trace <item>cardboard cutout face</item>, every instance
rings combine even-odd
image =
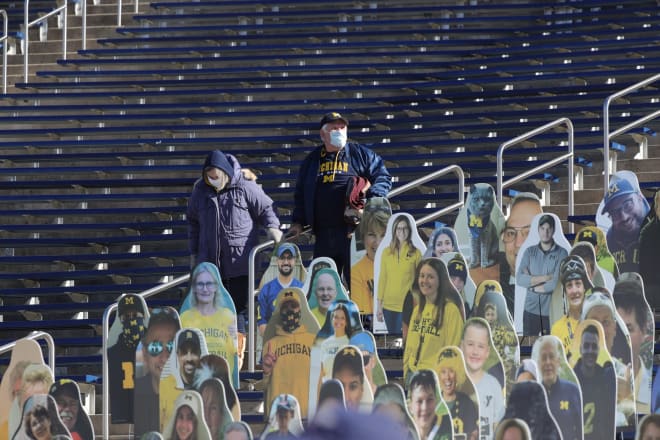
[[[660,435],[660,415],[656,414],[650,414],[643,417],[640,421],[639,428],[636,433],[635,440],[650,440],[657,439]]]
[[[464,439],[477,439],[479,431],[479,417],[478,396],[474,385],[467,374],[467,369],[462,351],[457,346],[447,346],[439,353],[435,371],[438,377],[441,394],[451,414],[455,435],[464,435]]]
[[[452,252],[457,253],[459,252],[458,243],[456,232],[454,229],[443,224],[438,224],[431,234],[426,245],[426,250],[423,256],[426,258],[429,257],[435,257],[442,258],[444,254]]]
[[[352,345],[348,345],[341,348],[334,356],[332,367],[332,378],[341,382],[344,392],[346,407],[349,410],[366,412],[370,412],[373,401],[373,393],[371,386],[366,378],[361,350]]]
[[[123,294],[117,301],[118,306],[115,319],[112,326],[119,329],[119,334],[113,345],[108,345],[107,358],[109,369],[109,382],[111,419],[112,423],[133,423],[133,397],[135,374],[135,357],[136,349],[146,329],[146,322],[149,316],[148,309],[144,298],[136,294]]]
[[[367,379],[373,390],[382,385],[387,384],[387,377],[386,372],[380,359],[373,334],[365,330],[353,333],[349,341],[349,344],[358,348],[361,352],[363,358],[365,374]]]
[[[446,252],[440,257],[447,267],[452,283],[461,296],[466,310],[466,315],[470,315],[475,304],[476,286],[471,276],[463,256],[457,252]]]
[[[403,356],[404,377],[417,370],[434,368],[437,358],[437,353],[444,347],[448,345],[457,345],[460,341],[462,326],[465,321],[465,317],[462,299],[449,278],[446,266],[441,259],[432,257],[422,260],[416,269],[411,291],[419,300],[412,313]]]
[[[414,218],[408,213],[399,213],[389,218],[385,238],[381,241],[375,256],[374,276],[375,284],[374,289],[376,293],[374,309],[373,333],[379,333],[402,334],[402,312],[406,295],[410,289],[414,280],[415,269],[426,249],[418,233]]]
[[[146,433],[160,430],[159,407],[159,391],[161,374],[166,363],[174,349],[175,337],[181,326],[178,313],[173,307],[164,307],[151,310],[146,331],[141,342],[138,346],[136,352],[136,367],[134,397],[134,431],[136,436],[140,437]]]
[[[585,226],[576,233],[574,244],[581,242],[587,242],[593,245],[598,266],[603,270],[611,274],[614,279],[618,278],[619,272],[618,267],[609,249],[604,232],[599,228],[595,226]]]
[[[627,272],[621,275],[615,286],[613,297],[617,312],[619,316],[625,325],[629,335],[632,354],[632,373],[634,377],[634,391],[636,403],[636,411],[640,414],[648,414],[651,409],[651,381],[653,365],[655,323],[652,311],[645,298],[645,292],[642,279],[639,274]]]
[[[562,342],[556,336],[546,335],[536,340],[532,349],[532,359],[537,363],[540,374],[539,380],[545,388],[550,412],[556,421],[562,433],[564,439],[575,438],[579,439],[583,437],[583,409],[581,388],[576,376],[566,358]]]
[[[165,423],[171,419],[174,413],[174,406],[182,390],[189,390],[194,389],[194,380],[196,371],[200,368],[201,358],[209,354],[203,333],[197,328],[184,328],[178,331],[175,337],[173,350],[162,371],[159,389],[160,415],[161,433],[165,427]]]
[[[191,390],[184,390],[179,394],[174,403],[172,414],[168,420],[162,435],[166,439],[210,440],[212,439],[205,420],[202,396],[197,391]]]
[[[23,408],[20,426],[14,435],[12,440],[66,440],[72,438],[70,433],[59,417],[57,407],[53,397],[47,394],[34,394],[25,401]]]
[[[226,393],[225,388],[221,380],[217,378],[211,378],[203,381],[197,388],[198,391],[202,398],[203,403],[204,419],[209,430],[211,439],[216,439],[221,438],[224,428],[234,420],[226,401]]]
[[[506,302],[502,292],[501,286],[497,282],[488,280],[481,283],[478,288],[477,296],[479,300],[472,316],[484,318],[489,324],[491,328],[491,333],[494,345],[503,363],[507,390],[515,381],[515,375],[520,363],[520,351],[519,342],[512,322],[506,308]]]
[[[495,434],[495,439],[500,440],[513,439],[528,440],[532,439],[528,425],[522,419],[511,418],[513,419],[503,419],[497,427]]]
[[[542,385],[537,382],[531,381],[525,381],[514,384],[507,403],[504,419],[517,418],[525,421],[529,427],[532,438],[536,438],[555,439],[559,440],[563,438],[560,432],[560,428],[549,410],[548,399]]]
[[[355,302],[362,314],[373,314],[374,294],[374,264],[377,248],[385,236],[388,221],[392,214],[390,204],[386,198],[378,197],[369,199],[366,204],[360,224],[353,235],[351,243],[351,283],[350,290],[351,300]]]
[[[492,279],[499,280],[498,257],[500,249],[499,239],[505,223],[504,215],[496,201],[495,192],[490,184],[478,183],[470,187],[470,191],[465,204],[460,210],[454,225],[458,240],[458,249],[465,257],[470,269],[471,275],[477,284],[486,279]]]
[[[275,310],[264,332],[263,357],[264,378],[267,383],[265,393],[266,402],[272,402],[275,397],[281,394],[291,394],[295,396],[300,406],[301,414],[308,415],[309,373],[311,365],[311,352],[315,337],[319,330],[319,325],[310,310],[302,290],[298,288],[288,288],[283,290],[278,294]],[[270,410],[266,406],[266,412]]]
[[[419,433],[412,417],[408,409],[403,388],[397,383],[383,384],[377,388],[375,393],[372,412],[382,414],[387,416],[399,423],[402,428],[408,433],[407,440],[420,440]]]
[[[23,373],[21,387],[19,392],[18,411],[18,418],[13,417],[10,412],[9,427],[11,433],[12,429],[16,433],[20,426],[11,424],[15,421],[20,422],[21,417],[23,417],[24,413],[25,404],[31,396],[39,394],[47,394],[50,387],[54,381],[52,370],[47,366],[43,364],[30,364],[25,369]]]
[[[621,273],[626,272],[638,272],[639,266],[639,238],[640,230],[644,220],[650,209],[649,205],[641,192],[637,177],[632,171],[618,171],[611,176],[607,191],[599,206],[596,217],[596,225],[606,233],[608,246]]]
[[[20,395],[23,374],[28,365],[33,364],[45,365],[43,358],[42,351],[39,343],[31,339],[27,339],[23,338],[18,340],[11,352],[11,357],[10,362],[2,377],[0,384],[0,438],[11,438],[20,423],[22,406]],[[47,392],[47,389],[42,392]]]
[[[73,437],[79,438],[85,440],[93,440],[94,434],[90,417],[86,412],[81,397],[78,385],[73,381],[69,379],[60,379],[50,387],[49,393],[55,400],[59,416],[67,429]]]
[[[318,322],[320,327],[324,326],[328,310],[333,303],[338,300],[348,301],[349,298],[341,282],[340,277],[336,270],[329,268],[324,268],[317,271],[313,276],[308,297],[308,301],[311,312]]]
[[[454,434],[452,420],[447,405],[441,397],[438,379],[435,371],[422,369],[411,374],[406,388],[407,392],[407,401],[409,409],[419,433],[421,439],[431,438],[436,439],[449,438],[453,438]]]
[[[328,257],[317,257],[312,260],[309,265],[307,269],[307,276],[305,279],[302,289],[308,301],[310,299],[312,294],[311,289],[312,280],[316,277],[316,273],[320,270],[326,268],[330,268],[337,272],[336,264],[334,260]]]
[[[268,438],[269,434],[274,433],[271,437],[285,436],[296,437],[301,435],[304,431],[301,416],[300,406],[297,400],[293,395],[287,394],[280,394],[274,398],[270,407],[268,422],[261,436],[262,440]]]
[[[351,301],[335,301],[327,311],[325,323],[317,333],[311,353],[310,377],[309,414],[313,415],[316,409],[315,405],[318,399],[320,384],[331,377],[334,355],[343,347],[349,344],[350,338],[354,333],[363,330],[357,306]]]
[[[617,381],[614,367],[606,346],[603,328],[599,321],[592,320],[584,320],[578,325],[572,351],[577,354],[569,360],[581,386],[583,402],[583,432],[586,439],[614,438],[616,420],[624,416],[619,414],[616,407],[617,389]]]
[[[517,332],[527,335],[549,334],[551,329],[550,316],[550,308],[553,292],[558,282],[560,263],[567,256],[570,249],[570,245],[563,234],[559,218],[554,214],[539,214],[534,217],[529,232],[528,236],[517,255],[516,262],[516,290],[514,322]]]
[[[460,347],[465,358],[468,375],[475,385],[479,398],[480,430],[480,436],[492,437],[497,424],[504,414],[505,408],[505,400],[504,371],[501,360],[493,343],[488,322],[482,318],[474,317],[467,320],[464,327],[462,339]]]
[[[195,328],[200,329],[205,336],[207,346],[209,353],[218,355],[226,359],[230,367],[232,380],[235,387],[239,386],[237,319],[234,303],[229,293],[223,286],[218,269],[213,263],[204,262],[195,267],[191,275],[191,286],[188,294],[181,308],[180,315],[181,323],[183,327]]]
[[[203,391],[203,385],[212,379],[217,379],[222,383],[224,396],[223,395],[221,405],[226,405],[229,409],[234,420],[240,420],[241,414],[240,406],[236,392],[231,383],[229,367],[225,359],[216,355],[210,354],[200,359],[200,367],[195,373],[195,377],[194,381],[195,387],[202,395],[205,402],[207,401]],[[210,422],[208,427],[214,432]],[[214,389],[217,391],[217,384]]]

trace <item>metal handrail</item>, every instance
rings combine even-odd
[[[102,384],[102,438],[106,439],[109,438],[109,369],[107,355],[107,342],[109,335],[109,319],[111,315],[117,308],[117,303],[112,303],[104,310],[102,325],[103,329],[102,350],[102,373],[103,377]],[[190,279],[190,274],[186,274],[166,283],[161,284],[150,289],[144,291],[138,294],[144,299],[186,282]]]
[[[78,0],[82,2],[81,7],[81,13],[82,17],[81,18],[81,40],[82,38],[81,47],[84,51],[87,47],[86,43],[87,37],[87,0]]]
[[[24,82],[28,83],[28,67],[29,45],[29,28],[46,20],[56,14],[63,11],[62,28],[63,28],[62,41],[63,54],[62,56],[66,61],[67,55],[67,32],[68,28],[67,19],[68,10],[67,0],[64,1],[63,5],[53,10],[47,14],[38,18],[31,22],[29,22],[29,0],[24,0],[24,25],[23,29],[24,33],[24,66],[23,70],[24,76]]]
[[[457,175],[459,187],[458,192],[459,201],[428,215],[416,220],[417,226],[436,219],[445,214],[463,206],[465,194],[464,187],[464,173],[461,167],[457,165],[451,165],[424,176],[399,187],[389,192],[387,196],[388,199],[396,196],[427,182],[435,179],[450,172],[454,172]],[[256,255],[263,250],[270,247],[276,243],[272,239],[254,247],[250,252],[248,274],[250,290],[248,297],[248,312],[250,319],[248,319],[248,345],[250,349],[248,351],[248,372],[255,372],[256,337],[255,328],[255,298],[253,286],[255,285],[256,277]]]
[[[55,345],[52,336],[48,333],[41,331],[33,331],[28,335],[23,338],[32,340],[43,339],[46,341],[48,348],[48,364],[54,375],[55,367]],[[12,350],[16,345],[18,340],[4,345],[0,347],[0,354],[3,354]]]
[[[3,94],[7,94],[7,54],[8,32],[8,18],[7,14],[5,10],[0,10],[0,15],[2,15],[3,21],[3,34],[0,40],[0,44],[2,44],[2,86]]]
[[[568,216],[574,215],[574,189],[573,185],[574,173],[573,169],[574,139],[574,128],[570,119],[564,117],[551,122],[501,144],[497,153],[497,201],[501,208],[503,197],[503,189],[523,180],[541,171],[554,166],[568,159]],[[518,144],[532,137],[542,133],[550,129],[564,124],[568,127],[568,153],[551,160],[511,178],[503,182],[503,155],[505,150],[513,145]],[[574,224],[569,222],[569,230],[572,234],[574,230]]]
[[[122,0],[118,0],[118,5],[117,22],[117,26],[120,27],[122,26]],[[134,6],[134,13],[137,14],[139,13],[139,0],[133,0],[135,1]]]
[[[630,86],[607,97],[604,102],[603,107],[603,132],[604,140],[603,147],[604,181],[604,193],[606,193],[609,185],[610,168],[609,167],[609,158],[610,140],[615,137],[650,120],[654,119],[660,116],[660,109],[634,121],[612,132],[609,131],[609,107],[612,101],[637,90],[647,85],[660,80],[660,73],[653,76]]]

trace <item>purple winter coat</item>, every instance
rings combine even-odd
[[[205,261],[217,264],[223,279],[231,278],[248,274],[248,259],[250,251],[259,242],[257,225],[267,228],[279,228],[280,223],[273,209],[273,201],[255,181],[246,180],[242,174],[239,162],[234,156],[215,150],[207,156],[202,169],[202,177],[195,182],[187,207],[187,219],[189,226],[189,249],[197,264]],[[204,170],[211,165],[226,172],[230,179],[228,185],[219,192],[205,180]]]

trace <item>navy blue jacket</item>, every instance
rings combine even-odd
[[[377,196],[386,197],[391,188],[391,177],[381,157],[368,148],[360,144],[349,142],[344,148],[349,167],[355,172],[357,176],[367,178],[371,184],[367,194],[367,198]],[[292,221],[303,226],[313,226],[317,175],[319,170],[321,150],[325,147],[321,145],[308,154],[302,162],[296,185],[294,196],[295,205],[292,217]],[[343,211],[336,214],[343,219]]]
[[[259,241],[258,225],[267,228],[279,228],[280,223],[273,209],[273,202],[255,181],[247,180],[242,175],[239,162],[234,156],[216,150],[208,154],[202,169],[202,177],[195,182],[187,207],[187,220],[189,224],[189,246],[191,255],[195,256],[195,265],[205,261],[217,264],[223,279],[231,278],[248,274],[248,262],[249,252]],[[230,178],[229,184],[219,192],[205,180],[204,169],[209,166],[213,166],[226,172]]]

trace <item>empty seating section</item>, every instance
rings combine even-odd
[[[112,37],[98,38],[94,46],[40,70],[26,83],[20,80],[0,100],[0,277],[3,341],[36,328],[54,332],[68,376],[84,375],[74,364],[86,364],[89,374],[99,375],[100,319],[105,308],[122,293],[138,293],[189,271],[185,209],[191,186],[200,175],[201,160],[209,150],[219,148],[236,156],[244,167],[251,168],[274,201],[283,225],[290,224],[297,170],[304,156],[318,143],[318,119],[326,111],[339,110],[350,119],[350,136],[369,145],[384,158],[398,186],[455,162],[465,170],[467,183],[496,183],[496,151],[503,142],[560,117],[569,117],[575,126],[575,166],[602,170],[602,107],[605,97],[660,70],[660,12],[656,1],[576,0],[569,3],[471,1],[448,6],[430,0],[357,2],[340,0],[331,3],[290,0],[274,3],[240,0],[148,3]],[[505,174],[508,178],[566,152],[566,133],[556,129],[506,152]],[[446,175],[392,200],[393,207],[420,217],[456,201],[457,182]],[[657,109],[660,96],[655,84],[613,103],[611,126],[620,127]],[[537,191],[549,184],[559,194],[567,187],[565,163],[533,176],[510,189]],[[622,158],[631,158],[639,148],[638,138],[626,134],[612,144]],[[178,286],[148,302],[152,305],[178,305],[187,286]],[[8,6],[14,32],[20,31],[22,1]],[[586,223],[592,221],[595,207],[587,206],[571,220]],[[56,2],[32,0],[31,12]],[[653,122],[644,136],[654,136]],[[300,245],[308,258],[310,245]],[[452,224],[454,213],[441,220]],[[90,14],[102,6],[88,5]]]

